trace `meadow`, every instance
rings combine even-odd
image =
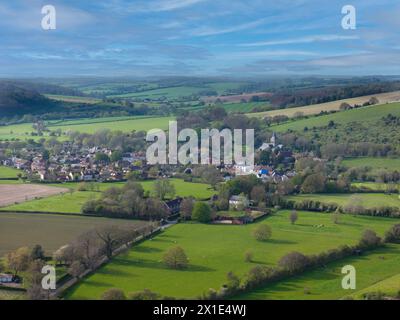
[[[111,117],[88,119],[57,121],[52,121],[48,123],[48,129],[54,131],[58,129],[62,130],[62,132],[73,131],[78,131],[82,133],[89,133],[91,134],[103,129],[123,131],[123,132],[142,131],[147,131],[151,129],[160,129],[164,130],[168,129],[169,121],[176,119],[173,117],[139,117]],[[34,131],[31,123],[23,123],[25,124],[20,124],[5,126],[0,126],[0,141],[5,140],[18,139],[22,140],[31,139],[37,140],[43,138],[50,137],[45,131],[44,136],[33,136],[30,134]],[[61,140],[66,138],[62,136]]]
[[[18,174],[23,174],[23,172],[17,169],[9,167],[4,166],[0,166],[0,179],[14,179],[18,177]]]
[[[34,213],[30,214],[20,213],[0,213],[0,257],[10,251],[23,246],[32,246],[36,244],[41,244],[48,254],[50,254],[61,246],[66,244],[74,240],[81,234],[92,229],[110,225],[125,226],[146,223],[141,221],[125,220],[95,217],[73,216],[67,216],[46,214]]]
[[[394,207],[400,207],[400,200],[399,195],[395,194],[391,194],[367,193],[359,193],[357,194],[302,194],[291,196],[286,197],[287,200],[291,200],[299,202],[306,200],[318,201],[322,203],[335,203],[340,206],[343,206],[349,203],[350,201],[354,203],[360,204],[366,208],[381,207],[385,206]]]
[[[394,92],[384,93],[372,95],[363,96],[359,97],[340,100],[318,104],[306,106],[290,108],[276,110],[256,113],[248,114],[248,116],[255,117],[271,117],[279,115],[284,115],[290,117],[288,118],[294,117],[297,113],[301,112],[304,116],[318,114],[321,112],[339,111],[341,103],[347,103],[351,105],[355,105],[356,104],[361,105],[366,102],[371,98],[374,97],[378,98],[380,104],[383,104],[398,101],[400,100],[400,91],[396,91]]]
[[[218,192],[214,190],[208,184],[200,183],[196,183],[186,182],[181,179],[170,179],[170,181],[174,186],[176,191],[175,196],[184,197],[194,196],[197,199],[205,200],[210,198],[214,194]],[[154,184],[155,180],[147,180],[149,181],[140,182],[143,187],[144,191],[150,191],[151,194],[153,194]]]
[[[61,95],[55,95],[47,94],[46,97],[53,100],[67,102],[78,103],[91,104],[95,104],[100,102],[103,100],[90,97],[71,96]]]
[[[372,169],[387,169],[391,171],[396,171],[394,170],[400,171],[400,159],[398,158],[387,158],[365,157],[360,157],[358,158],[347,158],[343,160],[341,164],[347,168],[362,167],[369,167]]]
[[[271,129],[278,132],[284,132],[288,130],[299,131],[303,131],[305,127],[309,128],[327,126],[330,121],[342,124],[348,124],[355,121],[365,123],[376,121],[389,114],[396,116],[400,116],[400,103],[393,103],[391,104],[377,105],[344,111],[322,116],[315,116],[308,118],[294,121],[290,121],[282,124],[271,126]]]
[[[28,201],[21,203],[1,208],[0,211],[13,211],[40,212],[63,213],[73,213],[77,214],[81,213],[81,209],[83,204],[90,199],[94,199],[101,194],[97,192],[79,191],[75,191],[72,193],[66,193],[59,195],[47,197],[40,199]]]
[[[227,272],[232,271],[241,277],[251,268],[260,264],[274,266],[283,255],[291,251],[299,251],[305,254],[314,254],[346,244],[355,244],[360,238],[362,233],[366,228],[373,229],[381,235],[393,225],[396,221],[392,219],[344,215],[339,224],[334,224],[330,215],[300,211],[298,222],[294,225],[289,222],[289,211],[281,211],[263,220],[259,223],[271,225],[272,231],[272,238],[264,242],[255,241],[251,233],[256,224],[237,226],[208,225],[191,223],[179,224],[171,227],[161,234],[134,247],[128,252],[117,257],[81,282],[66,293],[66,299],[98,299],[105,290],[115,287],[123,289],[126,293],[142,290],[146,288],[163,295],[183,298],[194,298],[211,288],[219,289],[225,282]],[[185,270],[170,270],[162,262],[162,258],[167,249],[180,245],[185,251],[189,259],[189,267]],[[251,250],[253,254],[253,263],[245,262],[244,255],[247,250]],[[319,224],[324,224],[323,228],[315,228]]]
[[[236,112],[241,113],[252,112],[253,109],[257,107],[262,107],[269,106],[269,102],[243,102],[239,103],[225,103],[220,106],[224,107],[227,112]]]
[[[385,192],[389,190],[395,190],[400,191],[400,186],[399,184],[395,184],[393,185],[384,183],[372,182],[355,182],[350,184],[353,187],[360,188],[364,188],[368,189],[372,191]]]
[[[391,244],[370,252],[365,253],[361,256],[350,257],[339,261],[331,263],[322,268],[314,269],[303,274],[253,291],[236,297],[234,299],[269,300],[335,300],[350,296],[361,300],[363,293],[381,290],[383,292],[394,294],[400,289],[400,245]],[[341,285],[343,275],[340,270],[346,265],[351,265],[355,267],[356,271],[356,290],[344,290]]]

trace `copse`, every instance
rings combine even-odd
[[[113,288],[108,290],[103,293],[101,299],[104,300],[126,300],[126,297],[124,293],[121,289]]]

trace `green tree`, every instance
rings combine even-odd
[[[188,259],[184,251],[181,247],[177,246],[172,248],[171,248],[167,251],[163,257],[163,260],[166,265],[170,268],[175,269],[183,269],[187,267],[188,263]]]
[[[126,297],[124,293],[121,289],[113,288],[111,288],[103,293],[101,297],[102,300],[126,300]]]
[[[117,150],[113,151],[110,157],[110,159],[112,162],[116,162],[121,160],[123,156],[123,154],[120,150]]]
[[[167,179],[159,179],[154,182],[154,192],[157,198],[161,200],[163,200],[168,196],[171,198],[173,198],[175,194],[175,186]]]
[[[261,241],[265,241],[269,239],[272,235],[272,232],[271,227],[265,224],[260,224],[253,229],[252,233],[256,240]]]
[[[203,223],[207,223],[211,221],[212,217],[211,210],[210,206],[206,203],[202,202],[196,202],[193,209],[192,214],[192,220],[195,220]]]

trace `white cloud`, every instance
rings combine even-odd
[[[272,46],[277,45],[294,44],[311,43],[316,42],[333,41],[354,40],[359,39],[359,36],[353,35],[346,36],[344,35],[337,35],[331,34],[333,35],[316,35],[305,37],[287,39],[270,41],[258,42],[243,44],[239,46],[251,47],[262,46]]]
[[[229,33],[246,30],[249,29],[254,28],[265,23],[267,19],[261,19],[248,23],[238,25],[226,28],[212,28],[208,27],[200,28],[190,31],[191,35],[196,36],[207,36],[224,34]]]

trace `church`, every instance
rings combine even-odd
[[[265,142],[263,143],[259,149],[259,151],[271,150],[273,151],[277,149],[279,150],[283,148],[283,145],[281,144],[277,144],[277,137],[275,132],[273,132],[272,136],[269,143]]]

